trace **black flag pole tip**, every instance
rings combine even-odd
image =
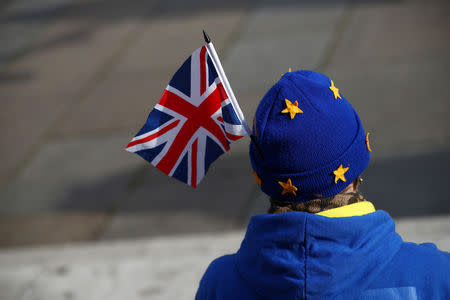
[[[206,43],[210,43],[211,41],[208,35],[205,31],[204,29],[203,32],[204,39]]]

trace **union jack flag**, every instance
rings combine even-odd
[[[139,155],[164,173],[188,184],[195,188],[205,175],[212,162],[216,160],[219,156],[229,150],[229,144],[239,139],[247,134],[243,125],[231,103],[205,46],[195,51],[183,64],[177,71],[164,91],[161,98],[149,115],[145,124],[127,146],[126,150]]]

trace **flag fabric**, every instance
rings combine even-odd
[[[231,103],[205,46],[195,51],[183,64],[177,71],[164,91],[161,98],[149,115],[145,124],[137,134],[126,147],[127,151],[136,153],[167,175],[184,182],[195,188],[205,175],[211,164],[222,154],[229,150],[230,143],[239,139],[247,134],[243,125]]]

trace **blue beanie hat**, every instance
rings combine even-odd
[[[251,141],[249,152],[255,178],[264,193],[276,199],[297,202],[303,202],[319,197],[328,197],[339,193],[360,175],[367,166],[370,159],[370,146],[359,117],[349,102],[345,99],[327,76],[311,71],[296,71],[287,73],[268,91],[258,106],[253,123],[253,134],[256,144]]]

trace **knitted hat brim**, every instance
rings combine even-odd
[[[365,132],[358,116],[355,111],[355,117],[358,124],[357,132],[352,142],[346,150],[332,162],[314,169],[296,173],[287,173],[277,170],[271,170],[264,167],[264,162],[258,153],[253,143],[250,143],[250,160],[253,168],[261,180],[261,188],[264,193],[273,198],[281,200],[296,202],[304,202],[319,197],[327,197],[335,195],[339,193],[358,177],[368,166],[370,159],[370,151],[367,149]],[[278,182],[286,182],[290,179],[293,186],[297,187],[296,195],[289,193],[282,194],[283,188]],[[333,172],[338,169],[341,164],[345,168],[349,168],[344,174],[346,181],[340,179],[335,183],[335,176]]]

